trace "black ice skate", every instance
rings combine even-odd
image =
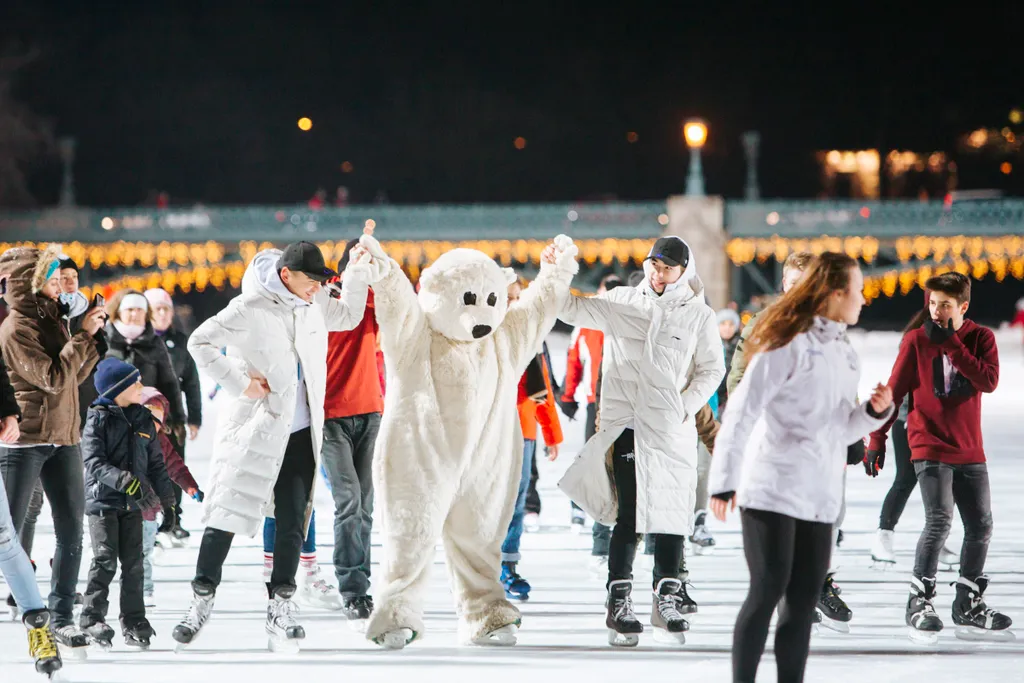
[[[87,657],[87,650],[90,644],[90,638],[78,628],[71,623],[53,625],[53,633],[58,645],[64,650],[64,654],[79,660],[85,660]]]
[[[1006,641],[1015,639],[1014,633],[1008,630],[1012,623],[1010,617],[988,607],[983,600],[983,595],[990,581],[987,576],[979,576],[973,582],[961,576],[954,584],[956,591],[956,597],[952,606],[952,618],[957,627],[955,633],[956,637],[963,640],[985,640]]]
[[[300,641],[305,638],[305,631],[295,618],[299,611],[297,604],[292,600],[295,590],[293,586],[278,586],[274,592],[268,603],[266,625],[265,629],[268,635],[268,647],[273,652],[298,653]]]
[[[939,634],[943,628],[942,622],[935,612],[932,602],[935,596],[935,587],[936,583],[934,578],[921,578],[913,577],[906,612],[906,622],[909,627],[909,637],[914,642],[930,645],[937,643]]]
[[[193,581],[193,588],[194,596],[188,612],[182,620],[174,629],[171,637],[177,642],[176,651],[179,652],[195,641],[203,627],[209,618],[214,604],[215,590],[212,586],[201,582]]]
[[[348,620],[351,629],[360,632],[365,632],[368,620],[372,614],[374,607],[373,598],[368,595],[363,595],[344,599],[343,612]]]
[[[706,525],[706,511],[701,510],[696,513],[693,533],[689,538],[694,554],[699,555],[709,555],[713,553],[716,546],[716,541]]]
[[[58,673],[62,667],[62,661],[58,649],[55,637],[50,627],[50,616],[47,609],[27,611],[23,618],[23,622],[28,632],[29,648],[30,655],[35,661],[35,669],[38,673],[46,675],[52,680],[58,680]]]
[[[609,630],[608,634],[609,644],[614,646],[635,647],[639,641],[639,634],[643,632],[643,626],[637,619],[634,613],[631,597],[631,582],[627,580],[616,580],[609,584],[606,605],[607,609],[606,626]]]
[[[821,617],[820,622],[821,626],[840,633],[850,633],[849,623],[852,619],[852,612],[840,596],[841,590],[839,586],[834,583],[833,574],[829,573],[822,587],[817,606],[817,610]]]
[[[689,624],[683,616],[680,595],[683,585],[680,580],[665,578],[659,582],[654,592],[651,616],[651,624],[654,629],[654,637],[655,641],[668,644],[685,644],[685,632],[689,630]]]
[[[149,649],[151,639],[156,633],[146,618],[143,618],[133,624],[129,625],[122,623],[122,633],[127,647],[134,649],[145,651]]]
[[[112,646],[112,640],[116,632],[104,620],[97,618],[87,616],[81,619],[80,624],[81,631],[88,637],[91,643],[104,650],[109,650]]]

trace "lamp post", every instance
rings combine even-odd
[[[757,174],[757,166],[760,138],[759,132],[755,131],[747,131],[741,137],[747,163],[747,171],[745,191],[745,198],[748,200],[758,200],[760,196],[759,184]]]
[[[686,196],[704,196],[704,181],[701,160],[701,150],[707,140],[707,126],[701,119],[690,119],[683,123],[683,137],[690,150],[690,162],[686,185]]]

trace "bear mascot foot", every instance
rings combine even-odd
[[[480,637],[475,638],[471,641],[473,645],[482,646],[514,646],[517,642],[518,624],[508,624],[492,631]]]
[[[515,645],[517,641],[517,633],[522,620],[518,609],[505,599],[501,599],[490,604],[478,611],[464,616],[461,625],[463,632],[466,636],[463,640],[469,644],[481,646],[508,646]]]
[[[417,635],[416,632],[409,628],[402,628],[386,632],[373,639],[376,644],[387,650],[401,650],[416,639]]]
[[[421,613],[403,599],[390,599],[384,598],[371,615],[366,626],[366,638],[386,649],[392,650],[401,649],[420,637],[424,631]]]

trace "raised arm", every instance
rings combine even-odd
[[[45,350],[35,333],[26,331],[26,326],[15,327],[12,334],[3,338],[2,352],[10,372],[15,373],[33,386],[48,394],[61,394],[69,385],[77,388],[80,383],[78,379],[83,370],[90,369],[99,361],[99,357],[95,340],[84,330],[77,333],[61,348],[57,359],[53,359]]]
[[[258,334],[257,330],[251,329],[248,313],[244,303],[236,298],[223,310],[200,325],[189,338],[187,348],[196,363],[198,369],[210,375],[217,383],[231,394],[240,396],[248,387],[251,379],[242,366],[230,358],[221,354],[221,348],[230,345],[235,339],[242,338],[252,334]]]
[[[748,367],[746,380],[739,385],[727,404],[723,421],[715,442],[715,449],[709,476],[709,494],[714,495],[734,494],[739,487],[745,450],[756,423],[796,367],[793,349],[788,345],[778,349],[758,353]]]
[[[981,393],[991,393],[996,389],[999,379],[999,367],[998,352],[994,334],[987,328],[981,328],[979,332],[978,347],[978,356],[974,355],[954,333],[945,345],[949,350],[951,360],[959,373],[968,380]]]
[[[709,308],[699,330],[694,356],[695,371],[682,393],[683,406],[687,417],[694,416],[711,398],[717,391],[725,374],[725,363],[721,340],[715,320]]]
[[[389,266],[386,273],[373,284],[375,317],[380,331],[380,344],[386,358],[400,358],[410,340],[422,337],[426,323],[426,318],[412,284],[397,262],[389,258],[377,240],[365,235],[360,238],[360,242],[376,262],[387,262]],[[346,271],[346,287],[348,276]]]

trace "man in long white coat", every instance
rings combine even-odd
[[[560,483],[560,487],[598,522],[614,526],[609,555],[607,628],[611,645],[636,645],[643,627],[633,614],[631,597],[632,565],[638,532],[655,534],[652,624],[657,639],[683,643],[688,624],[682,615],[693,607],[678,576],[685,538],[691,533],[697,480],[697,434],[694,417],[717,389],[726,371],[714,310],[704,303],[704,290],[689,246],[677,236],[658,238],[644,263],[645,277],[636,287],[619,287],[596,297],[570,297],[559,316],[565,323],[604,331],[603,383],[600,409],[600,430],[590,439]],[[611,448],[614,491],[606,471],[605,453]]]
[[[274,249],[259,252],[248,266],[242,282],[242,293],[221,312],[198,327],[187,346],[200,368],[234,396],[221,408],[203,520],[206,525],[193,582],[194,599],[189,612],[172,634],[182,646],[193,641],[208,618],[234,534],[256,535],[266,515],[277,518],[273,571],[268,587],[267,631],[273,648],[284,643],[293,649],[305,633],[294,617],[295,576],[310,514],[313,489],[322,444],[328,332],[355,329],[364,315],[368,286],[385,275],[391,263],[374,259],[361,245],[353,250],[340,300],[328,298],[321,285],[337,274],[328,268],[317,245],[297,241],[282,251]]]

